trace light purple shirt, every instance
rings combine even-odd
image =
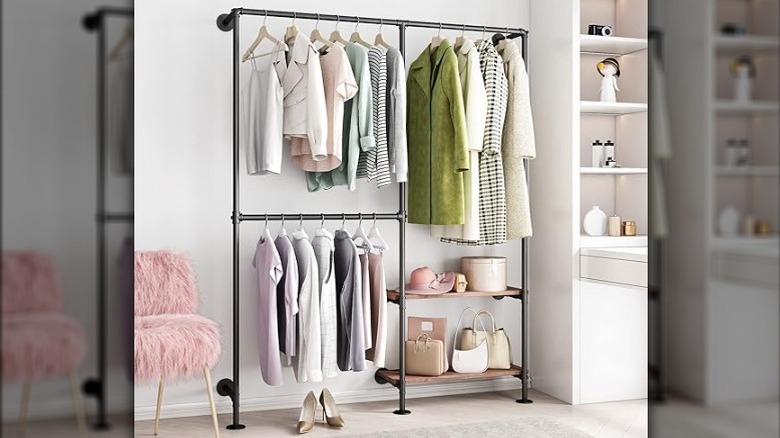
[[[283,275],[281,260],[268,230],[262,235],[258,241],[252,264],[256,272],[258,295],[258,341],[260,366],[263,379],[269,386],[278,386],[283,384],[279,347],[277,311],[276,300],[277,286]]]

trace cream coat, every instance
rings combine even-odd
[[[535,141],[530,100],[529,81],[521,51],[512,40],[503,42],[502,58],[508,83],[508,102],[502,138],[502,154],[504,166],[507,212],[507,240],[532,236],[532,225],[524,159],[532,159],[536,157]]]
[[[318,54],[316,48],[300,31],[291,46],[286,62],[279,62],[274,65],[282,82],[284,96],[283,133],[286,138],[299,137],[308,139],[313,161],[320,161],[327,158],[327,111],[322,73]]]

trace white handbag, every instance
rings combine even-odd
[[[464,349],[470,349],[476,347],[480,341],[487,341],[489,361],[488,369],[511,369],[511,352],[509,339],[503,328],[496,329],[495,319],[491,312],[483,310],[476,314],[471,328],[464,328],[460,338],[460,346]],[[490,316],[492,323],[492,330],[488,331],[480,331],[476,330],[476,320],[483,314]]]
[[[483,339],[475,348],[467,350],[458,350],[458,344],[459,330],[462,319],[466,312],[470,310],[476,314],[476,311],[470,308],[466,308],[461,314],[455,332],[454,348],[453,352],[452,363],[453,370],[458,373],[484,373],[488,368],[488,346],[486,340]],[[481,319],[477,318],[481,326],[482,324]],[[483,325],[483,331],[485,330]]]

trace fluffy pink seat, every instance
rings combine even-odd
[[[195,314],[197,307],[197,288],[193,269],[184,255],[168,251],[136,251],[135,259],[135,383],[143,383],[159,379],[172,380],[194,376],[215,365],[221,352],[221,338],[217,323],[205,317]]]
[[[33,251],[9,251],[2,254],[2,381],[24,380],[31,381],[66,375],[70,370],[78,368],[85,356],[87,348],[86,337],[81,323],[75,319],[62,313],[63,304],[59,282],[52,258],[45,254]]]
[[[66,375],[69,370],[77,368],[81,363],[87,351],[85,333],[80,323],[73,318],[60,313],[50,312],[38,312],[18,315],[4,315],[2,323],[2,373],[3,381],[35,381],[51,377]]]
[[[205,367],[212,368],[216,363],[221,352],[219,328],[216,322],[196,314],[166,314],[138,317],[135,321],[135,382],[140,383],[154,381],[162,377],[167,380],[190,377],[202,374]]]

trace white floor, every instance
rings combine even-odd
[[[571,406],[549,396],[531,391],[532,404],[523,405],[515,403],[518,391],[508,392],[473,394],[408,400],[407,407],[413,414],[406,416],[397,416],[391,413],[398,402],[389,401],[348,404],[340,407],[347,426],[341,430],[329,428],[322,420],[320,408],[315,429],[306,435],[314,437],[360,434],[382,431],[398,431],[398,436],[403,437],[403,430],[441,425],[521,418],[525,416],[554,418],[570,426],[597,437],[621,437],[630,438],[647,437],[647,426],[648,420],[646,400]],[[222,437],[263,437],[298,436],[294,429],[299,416],[299,410],[287,409],[281,410],[242,413],[241,422],[248,427],[242,431],[230,431],[223,428],[230,422],[230,415],[219,415]],[[159,437],[214,437],[209,416],[161,420]],[[153,421],[140,421],[135,423],[135,437],[152,437]]]

